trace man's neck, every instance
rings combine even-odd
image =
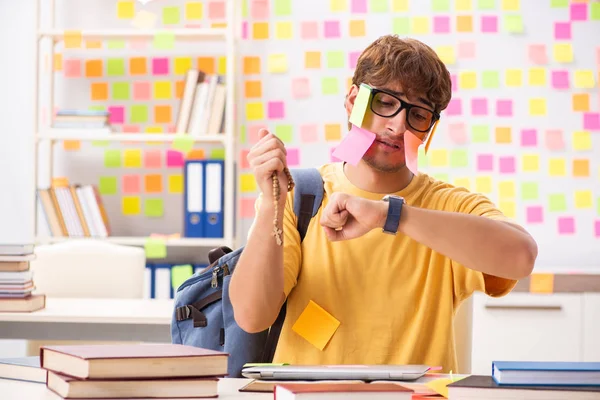
[[[384,172],[376,170],[362,160],[356,166],[346,163],[344,165],[343,170],[348,180],[355,186],[362,190],[374,193],[383,193],[385,194],[398,192],[408,186],[414,176],[408,168],[404,167],[397,172]]]

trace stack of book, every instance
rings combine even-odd
[[[42,346],[40,353],[40,363],[42,368],[48,371],[46,386],[64,399],[81,398],[201,398],[218,396],[217,384],[219,378],[227,375],[228,355],[224,353],[195,347],[172,344],[121,344],[111,345]]]
[[[31,295],[35,288],[32,271],[30,269],[30,261],[35,258],[33,244],[27,244],[23,245],[0,245],[0,312],[30,312],[45,308],[45,295],[41,294]]]
[[[109,113],[105,111],[79,110],[70,109],[66,109],[62,110],[58,110],[53,120],[52,127],[58,129],[100,129],[109,130]]]

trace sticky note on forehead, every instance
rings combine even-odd
[[[365,84],[361,84],[359,87],[359,91],[355,100],[351,114],[349,120],[350,123],[358,127],[362,127],[368,109],[371,101],[372,93],[371,87]]]

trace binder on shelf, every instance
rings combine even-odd
[[[205,160],[205,169],[204,190],[205,202],[204,235],[208,238],[220,238],[224,236],[223,228],[224,188],[224,176],[223,172],[224,164],[223,160]]]
[[[151,299],[155,298],[155,286],[154,263],[146,263],[144,274],[144,286],[143,297],[146,299]]]
[[[184,237],[204,237],[204,221],[205,217],[204,206],[204,160],[186,160],[184,166]]]
[[[163,263],[155,263],[154,266],[154,298],[159,299],[173,299],[173,291],[171,283],[171,264]]]

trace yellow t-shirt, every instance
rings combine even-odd
[[[496,296],[506,295],[514,286],[515,281],[490,276],[467,268],[402,234],[394,236],[375,229],[360,238],[330,243],[319,223],[322,211],[332,193],[341,192],[379,201],[384,195],[363,191],[351,184],[344,174],[342,162],[320,167],[324,183],[324,199],[318,213],[311,221],[305,238],[302,244],[296,227],[297,220],[293,210],[293,194],[289,192],[284,217],[284,290],[287,297],[287,314],[273,362],[284,362],[296,364],[424,364],[443,367],[444,371],[457,370],[453,322],[454,314],[461,302],[477,290]],[[497,219],[508,220],[487,198],[434,179],[425,174],[420,174],[403,190],[394,194],[404,197],[408,204],[415,207],[472,214]],[[318,349],[291,328],[311,300],[341,323],[323,350]]]

